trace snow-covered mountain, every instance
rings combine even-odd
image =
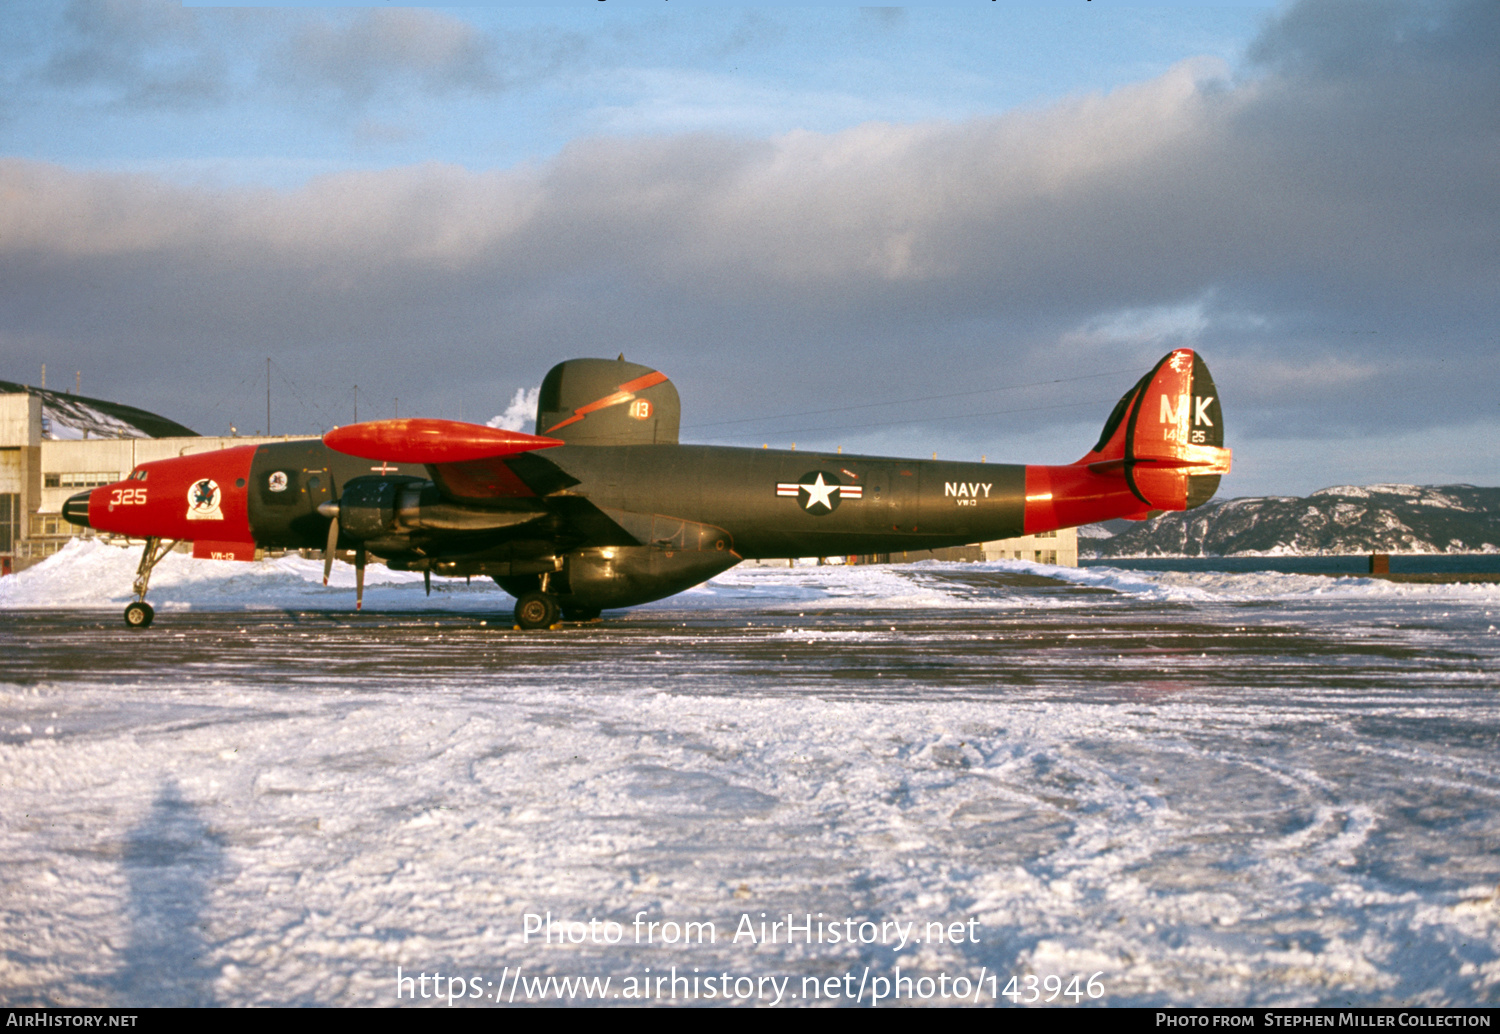
[[[1466,485],[1426,486],[1384,484],[1361,487],[1342,486],[1323,489],[1307,497],[1254,497],[1215,501],[1190,512],[1166,514],[1120,531],[1108,539],[1080,534],[1080,556],[1097,558],[1162,555],[1217,556],[1240,554],[1298,555],[1303,554],[1494,552],[1500,549],[1500,489]]]

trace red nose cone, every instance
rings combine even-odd
[[[89,521],[90,491],[83,491],[75,494],[67,499],[62,508],[62,514],[65,520],[74,525],[87,528],[91,526]]]

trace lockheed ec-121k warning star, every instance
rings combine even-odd
[[[535,435],[437,419],[382,420],[338,428],[318,439],[243,446],[140,464],[126,479],[69,498],[63,513],[74,524],[146,540],[126,624],[144,628],[154,613],[145,599],[151,571],[177,541],[192,540],[196,557],[250,561],[260,548],[323,548],[325,585],[335,551],[354,550],[357,606],[361,605],[366,559],[375,554],[393,569],[451,576],[488,575],[516,599],[515,622],[531,630],[667,597],[718,575],[743,559],[888,553],[939,548],[1198,506],[1210,499],[1230,465],[1217,390],[1201,357],[1183,348],[1161,359],[1116,405],[1093,449],[1074,464],[1059,466],[988,464],[678,444],[680,402],[674,385],[660,372],[621,360],[577,359],[553,367],[542,383]]]

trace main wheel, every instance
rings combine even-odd
[[[143,601],[137,601],[128,605],[124,612],[124,619],[127,627],[134,629],[143,629],[150,626],[154,618],[154,609],[147,603]]]
[[[515,623],[524,629],[538,629],[550,627],[559,620],[560,612],[557,602],[550,596],[541,592],[528,592],[519,597],[515,610]]]

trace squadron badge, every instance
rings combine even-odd
[[[214,480],[205,478],[194,482],[189,488],[187,495],[188,507],[186,518],[190,520],[222,520],[223,516],[220,508],[221,490]]]

